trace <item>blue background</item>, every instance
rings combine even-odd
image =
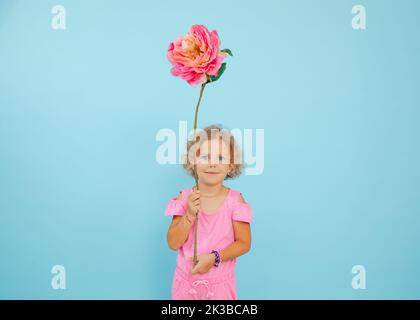
[[[261,176],[242,176],[226,185],[242,192],[254,210],[251,251],[237,260],[237,283],[239,299],[361,299],[420,298],[420,203],[419,100],[420,50],[419,1],[326,0],[318,1],[214,1],[205,4],[194,1],[22,1],[1,0],[0,8],[0,298],[97,299],[169,299],[176,254],[166,245],[166,233],[171,219],[162,215],[167,201],[182,189],[192,186],[194,182],[178,165],[159,165],[154,157],[157,148],[156,133],[164,127],[178,131],[178,120],[188,120],[191,129],[194,109],[199,90],[170,75],[166,52],[169,42],[186,33],[192,24],[203,24],[218,31],[222,44],[234,53],[221,80],[206,88],[199,116],[199,126],[221,123],[230,128],[265,129],[265,169]],[[56,264],[63,265],[67,273],[67,290],[51,289],[51,267]],[[51,29],[51,8],[57,4],[65,5],[67,27],[64,31]],[[367,30],[352,30],[352,5],[363,4],[367,11]],[[359,264],[366,267],[366,290],[354,290],[351,285],[353,266]]]

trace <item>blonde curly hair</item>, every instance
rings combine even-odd
[[[233,165],[233,169],[229,172],[224,180],[237,178],[241,175],[243,167],[242,156],[242,151],[236,142],[234,137],[227,128],[224,128],[220,125],[211,125],[201,129],[197,129],[196,134],[192,136],[192,138],[188,139],[186,150],[186,154],[183,155],[183,167],[188,174],[195,177],[194,164],[190,162],[188,155],[192,147],[197,143],[198,143],[200,147],[203,142],[204,141],[200,141],[200,135],[203,135],[209,140],[213,138],[228,139],[229,141],[230,160],[229,163]],[[195,156],[199,156],[200,149],[198,146]],[[232,159],[234,160],[232,164]]]

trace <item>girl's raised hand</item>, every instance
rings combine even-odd
[[[196,214],[200,207],[200,191],[198,191],[195,185],[193,188],[193,192],[187,197],[187,211],[188,219],[192,222],[194,222],[196,218]]]

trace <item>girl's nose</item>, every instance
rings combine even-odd
[[[210,162],[210,163],[212,166],[216,166],[219,162],[220,164],[220,162],[218,158],[219,157],[213,157]]]

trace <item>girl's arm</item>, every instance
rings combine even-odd
[[[233,225],[235,237],[235,241],[230,245],[220,251],[220,257],[221,261],[226,261],[240,256],[246,253],[250,250],[251,246],[251,235],[250,224],[247,222],[233,220]],[[241,194],[239,200],[241,202],[245,202],[245,201]]]
[[[189,232],[193,222],[188,219],[188,214],[184,214],[183,216],[174,216],[171,224],[167,233],[167,238],[168,246],[173,250],[177,250],[184,244],[188,237]],[[181,200],[181,195],[179,195],[177,200]]]
[[[225,248],[220,251],[220,257],[221,261],[226,261],[240,256],[246,253],[250,250],[251,244],[251,235],[250,224],[247,222],[237,221],[233,221],[233,224],[235,236],[235,241],[231,244]]]

